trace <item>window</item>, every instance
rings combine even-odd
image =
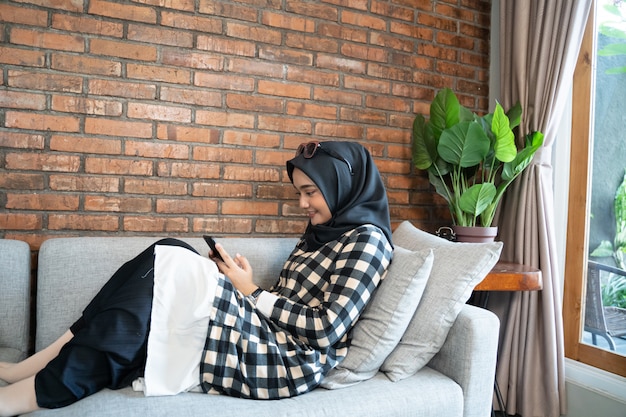
[[[593,302],[587,299],[587,282],[591,283],[592,273],[588,273],[590,261],[611,267],[617,264],[609,252],[619,251],[620,240],[615,238],[617,228],[613,204],[617,189],[622,182],[626,167],[626,138],[624,112],[626,103],[626,0],[597,0],[588,22],[574,77],[572,117],[572,131],[569,200],[565,270],[564,307],[565,357],[626,377],[626,339],[618,337],[606,339],[597,335],[594,343],[589,324],[585,324],[586,313],[591,313]],[[614,272],[602,272],[602,288],[605,293],[620,289],[611,288],[611,283],[622,279]],[[609,345],[609,339],[615,339],[622,348],[616,348]],[[606,296],[603,304],[599,305],[600,311],[609,304],[619,302],[607,301]],[[616,320],[626,328],[626,314]],[[623,293],[626,298],[626,287]]]

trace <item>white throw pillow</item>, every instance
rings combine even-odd
[[[439,351],[460,311],[470,296],[475,286],[480,283],[498,261],[502,247],[502,242],[480,243],[469,243],[451,242],[415,228],[410,222],[404,221],[393,233],[393,243],[412,250],[433,249],[434,257],[433,267],[422,298],[408,327],[397,346],[384,362],[380,369],[393,381],[399,381],[414,374],[429,362],[432,357]]]
[[[383,280],[352,330],[352,340],[345,359],[335,368],[330,371],[321,383],[322,387],[332,389],[347,387],[372,377],[377,373],[384,360],[397,344],[404,333],[415,311],[424,291],[433,263],[433,254],[431,249],[416,252],[412,252],[395,244],[393,259]]]

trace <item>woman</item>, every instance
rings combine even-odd
[[[161,240],[121,267],[86,308],[81,318],[58,340],[49,347],[18,364],[0,364],[0,378],[12,384],[0,389],[0,416],[8,416],[38,409],[63,407],[107,387],[117,389],[132,384],[149,395],[167,395],[199,388],[208,393],[219,393],[246,398],[277,399],[305,393],[318,386],[324,375],[344,358],[347,352],[349,333],[384,274],[392,258],[391,231],[386,193],[378,171],[369,153],[360,144],[345,142],[312,142],[300,146],[295,157],[287,162],[287,172],[299,196],[300,206],[310,219],[305,232],[286,262],[276,284],[268,291],[261,290],[253,283],[253,271],[246,258],[238,254],[233,258],[218,243],[217,248],[224,260],[219,260],[210,253],[212,261],[199,255],[184,242],[173,239]]]

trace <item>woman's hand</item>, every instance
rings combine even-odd
[[[235,288],[245,295],[249,295],[259,287],[253,282],[253,271],[248,261],[244,256],[237,253],[233,259],[230,256],[222,246],[221,244],[217,243],[215,247],[224,260],[223,263],[210,252],[209,256],[217,265],[221,272],[230,279]]]

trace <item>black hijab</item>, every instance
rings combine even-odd
[[[312,157],[308,158],[301,154],[288,161],[286,165],[289,178],[293,182],[293,171],[296,167],[301,170],[314,182],[321,192],[332,214],[332,218],[326,224],[312,225],[310,221],[303,236],[307,244],[307,251],[315,250],[325,244],[338,238],[344,233],[364,224],[373,224],[381,229],[391,244],[391,228],[387,194],[378,170],[369,152],[360,143],[350,142],[320,142],[321,149],[318,148]]]

